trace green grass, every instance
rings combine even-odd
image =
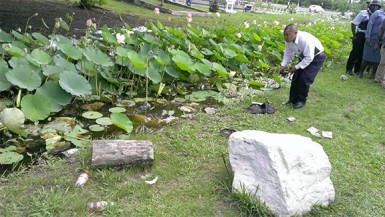
[[[351,77],[346,81],[342,81],[338,78],[344,71],[344,64],[337,64],[331,69],[321,71],[311,88],[308,103],[304,108],[297,110],[280,104],[288,98],[288,86],[253,97],[249,97],[233,104],[219,107],[219,112],[213,115],[198,113],[197,117],[191,120],[181,120],[164,130],[151,135],[147,134],[132,135],[131,139],[144,139],[154,142],[155,162],[151,168],[108,168],[91,170],[90,179],[83,188],[76,188],[74,184],[79,174],[89,166],[91,148],[84,149],[75,159],[61,160],[48,159],[45,163],[39,164],[28,171],[16,173],[2,178],[0,202],[0,216],[87,216],[86,206],[90,202],[102,200],[111,201],[116,204],[103,212],[108,216],[248,216],[248,210],[252,207],[241,201],[242,195],[235,199],[231,193],[231,176],[227,172],[221,154],[227,155],[227,140],[219,135],[221,128],[232,128],[238,130],[260,130],[276,133],[292,133],[312,137],[305,129],[313,126],[319,129],[333,132],[333,139],[311,138],[322,145],[332,165],[331,177],[336,193],[336,201],[327,208],[317,207],[307,216],[385,216],[385,190],[385,166],[384,103],[384,91],[379,85],[371,83],[366,79]],[[269,115],[252,115],[241,111],[253,101],[264,101],[269,100],[277,109],[276,113]],[[150,174],[150,178],[160,177],[155,185],[146,185],[140,176]],[[293,116],[298,120],[292,124],[286,121],[287,116]]]
[[[336,193],[336,201],[328,207],[316,207],[307,216],[385,216],[385,179],[384,90],[379,85],[371,83],[366,78],[362,79],[351,77],[346,81],[342,81],[338,78],[344,73],[344,63],[334,63],[329,69],[322,70],[311,87],[308,103],[303,109],[295,110],[280,103],[288,99],[288,86],[252,97],[248,97],[225,106],[218,106],[218,113],[211,115],[200,113],[192,120],[183,119],[161,131],[150,134],[140,134],[130,135],[130,139],[150,140],[154,143],[155,159],[153,166],[149,168],[130,167],[91,169],[90,178],[83,188],[73,186],[79,174],[90,167],[91,147],[85,148],[73,158],[62,160],[53,159],[43,156],[38,164],[30,169],[13,173],[6,177],[1,177],[0,216],[89,216],[86,207],[88,203],[102,200],[114,202],[116,204],[106,209],[102,214],[109,216],[250,216],[250,210],[260,210],[264,216],[268,212],[240,194],[236,198],[231,192],[231,174],[228,175],[227,140],[219,135],[219,131],[224,128],[232,128],[238,130],[261,130],[274,133],[292,133],[312,137],[305,129],[313,126],[321,130],[333,131],[333,139],[311,138],[322,145],[332,165],[331,177]],[[294,15],[263,15],[239,13],[235,16],[222,13],[220,18],[193,18],[193,23],[224,28],[227,24],[242,25],[245,20],[251,22],[255,19],[259,22],[277,20],[284,23],[293,16],[297,22],[307,22],[309,17]],[[155,16],[153,11],[120,2],[110,0],[105,7],[120,13],[131,13],[149,21],[160,20],[167,23],[168,15]],[[241,111],[253,101],[270,102],[277,108],[276,114],[268,115],[252,115]],[[149,180],[159,176],[158,183],[148,186],[140,176],[150,174]],[[185,26],[185,17],[173,17],[170,23],[180,20],[180,24]],[[286,121],[287,116],[293,116],[298,120],[292,124]],[[226,156],[226,166],[221,156]]]

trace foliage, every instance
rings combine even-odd
[[[107,0],[80,0],[80,3],[79,1],[80,6],[84,8],[89,9],[96,6],[97,5],[101,5],[105,4],[105,1]]]

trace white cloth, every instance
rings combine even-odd
[[[352,21],[351,23],[358,27],[359,25],[361,22],[369,20],[370,16],[370,13],[369,15],[368,10],[362,10]],[[358,28],[358,32],[364,32],[365,34],[366,30],[363,30],[359,28]]]
[[[294,42],[286,42],[285,40],[285,46],[284,55],[283,59],[281,63],[281,66],[286,66],[291,60],[294,56],[294,54],[303,58],[302,59],[295,67],[297,69],[301,68],[302,69],[306,68],[313,60],[316,55],[324,51],[324,48],[321,43],[316,37],[311,34],[306,32],[298,31],[297,36]],[[317,48],[318,52],[315,52]]]

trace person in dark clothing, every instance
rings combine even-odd
[[[365,41],[365,35],[368,22],[370,17],[372,13],[381,8],[381,4],[379,0],[373,0],[368,6],[368,10],[363,10],[352,20],[351,25],[351,29],[353,37],[352,38],[352,49],[346,64],[346,73],[350,75],[356,74],[360,76],[361,67],[363,52]],[[352,72],[354,68],[354,73]]]
[[[303,107],[306,103],[308,94],[310,87],[323,64],[325,60],[326,56],[324,52],[324,47],[318,39],[310,33],[299,31],[296,25],[290,24],[284,28],[285,47],[283,59],[281,63],[280,71],[285,71],[286,67],[296,54],[300,60],[296,65],[289,67],[288,72],[293,74],[290,90],[289,100],[282,104],[292,104],[295,109]]]

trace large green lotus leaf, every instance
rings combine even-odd
[[[55,65],[44,65],[42,68],[42,73],[46,76],[50,76],[51,79],[54,77],[51,75],[58,75],[56,76],[54,78],[58,80],[58,76],[59,74],[65,70],[63,67]]]
[[[160,67],[158,63],[157,63],[153,58],[150,62],[148,70],[148,76],[151,80],[152,81],[155,83],[159,83],[160,82],[162,78],[159,72],[160,71]]]
[[[44,51],[40,49],[36,49],[32,51],[30,55],[27,56],[27,58],[31,61],[35,62],[40,65],[42,65],[50,63],[52,61],[52,57],[47,53]]]
[[[102,31],[102,35],[103,39],[109,43],[110,44],[115,44],[113,45],[117,44],[117,40],[116,39],[108,30],[109,29],[103,29]]]
[[[11,164],[16,163],[22,160],[23,160],[23,155],[19,154],[15,152],[4,152],[6,153],[1,153],[0,156],[0,164]]]
[[[243,62],[244,63],[249,62],[248,58],[243,54],[239,54],[238,57],[237,55],[235,59],[239,62]]]
[[[175,78],[179,78],[179,75],[177,71],[173,66],[169,65],[164,68],[164,69],[168,75],[169,75]]]
[[[158,50],[155,54],[154,58],[160,65],[165,66],[170,64],[171,59],[169,55],[165,52],[162,50]]]
[[[256,42],[261,42],[261,39],[259,35],[255,33],[253,33],[253,36],[254,40],[258,41]]]
[[[9,63],[12,68],[16,68],[23,65],[30,65],[29,61],[24,57],[12,57],[9,61]]]
[[[10,42],[14,41],[14,40],[11,34],[7,33],[4,31],[0,31],[0,42]]]
[[[245,53],[246,49],[237,44],[231,43],[233,44],[229,44],[229,48],[236,51],[238,53],[243,53],[241,54]]]
[[[191,55],[198,59],[204,58],[204,56],[200,51],[196,49],[192,49],[191,51]]]
[[[187,38],[186,34],[181,30],[179,29],[174,29],[174,31],[172,33],[176,36],[183,39]]]
[[[71,44],[74,42],[70,41],[72,40],[62,35],[55,35],[51,37],[53,41],[54,39],[57,43],[58,44]]]
[[[236,51],[235,53],[235,51],[231,49],[226,48],[222,50],[224,51],[223,52],[226,57],[231,58],[236,57],[238,55]]]
[[[77,47],[70,44],[58,44],[57,46],[59,50],[60,50],[68,57],[74,60],[77,60],[81,58],[82,57],[82,53],[81,52]]]
[[[259,59],[259,63],[261,67],[265,68],[269,68],[269,65],[264,62],[263,60]]]
[[[88,48],[83,49],[83,54],[87,59],[89,61],[101,66],[112,66],[113,64],[113,63],[109,56],[101,51],[100,49],[96,48],[86,47]]]
[[[8,88],[10,88],[12,84],[9,82],[8,81],[6,77],[6,73],[10,70],[8,68],[0,67],[0,91],[5,91],[10,89]]]
[[[216,70],[219,76],[223,77],[224,78],[228,77],[227,76],[227,72],[226,70],[221,64],[214,62],[213,65],[214,70]]]
[[[103,114],[99,112],[95,111],[87,111],[83,113],[82,116],[83,117],[87,119],[97,119],[103,117]]]
[[[5,148],[0,148],[0,153],[9,152],[18,150],[17,149],[17,147],[12,145],[13,146],[9,146]]]
[[[90,83],[82,76],[72,71],[65,71],[60,74],[60,78],[59,83],[62,88],[69,93],[76,96],[84,96],[89,95],[92,93],[92,89]]]
[[[181,69],[187,71],[193,72],[195,71],[194,64],[191,59],[189,55],[183,51],[179,50],[174,53],[172,59],[177,66]]]
[[[156,39],[156,38],[149,34],[145,34],[142,39],[148,43],[151,44],[159,44],[159,43]]]
[[[49,39],[40,33],[36,32],[35,32],[31,34],[33,35],[32,36],[39,42],[44,45],[49,45],[50,41],[49,43]]]
[[[90,143],[90,141],[85,139],[78,139],[78,138],[87,133],[88,133],[88,131],[83,129],[78,125],[76,125],[72,130],[72,131],[64,133],[64,137],[63,138],[68,141],[72,142],[76,147],[83,147]]]
[[[61,107],[66,105],[70,103],[72,99],[72,95],[67,92],[61,88],[58,81],[50,80],[46,82],[42,85],[42,86],[37,89],[36,93],[42,94],[43,95],[47,97],[51,102],[52,107],[51,108],[51,112],[57,112],[61,110]]]
[[[39,72],[37,72],[33,70],[32,71],[30,67],[27,67],[23,65],[23,66],[18,67],[7,72],[6,75],[7,80],[18,87],[26,89],[30,91],[34,90],[40,86],[42,82]]]
[[[195,66],[194,67],[203,75],[208,76],[211,74],[211,70],[212,66],[211,68],[212,65],[208,65],[203,63],[195,63]]]
[[[24,127],[25,117],[23,112],[17,108],[4,108],[0,113],[0,122],[9,130],[17,134],[24,136],[26,136],[24,129]]]
[[[10,55],[18,57],[23,57],[25,56],[25,52],[21,49],[19,47],[15,46],[12,44],[3,44],[2,47],[5,51],[7,51]]]
[[[94,125],[90,125],[89,128],[91,131],[96,132],[100,132],[106,129],[105,128],[105,127],[102,126],[97,124],[92,124]]]
[[[142,56],[135,52],[136,51],[129,50],[127,54],[127,56],[131,62],[134,66],[140,69],[146,69],[147,67],[146,59]]]
[[[2,59],[0,59],[0,68],[8,68],[8,65],[6,61]]]
[[[21,109],[24,113],[26,118],[34,122],[39,120],[43,120],[47,118],[50,114],[51,110],[51,103],[49,99],[45,96],[40,94],[36,94],[32,95],[33,94],[28,94],[23,97],[21,101]]]
[[[100,71],[100,75],[110,83],[115,84],[121,84],[121,82],[117,79],[113,77],[109,71]]]
[[[55,64],[56,65],[61,67],[69,71],[76,71],[75,65],[62,57],[59,55],[55,55],[53,59]]]
[[[77,70],[82,72],[84,74],[89,76],[93,76],[97,75],[98,71],[98,68],[95,63],[90,62],[86,60],[81,60],[77,62],[76,66]]]
[[[16,39],[26,44],[30,44],[32,41],[27,37],[26,37],[23,35],[14,30],[12,30],[11,33]]]
[[[120,46],[118,47],[116,47],[116,54],[121,57],[127,57],[128,52],[129,50],[124,48]]]
[[[130,133],[132,131],[133,127],[133,125],[131,121],[125,114],[119,113],[112,113],[110,116],[111,122],[116,126],[124,130],[128,133]]]

